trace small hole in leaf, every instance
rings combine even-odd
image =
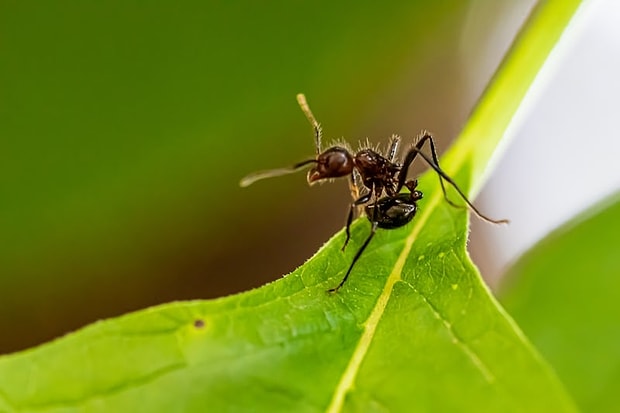
[[[196,319],[194,322],[194,327],[197,328],[203,328],[205,325],[205,321],[201,319]]]

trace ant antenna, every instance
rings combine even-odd
[[[320,125],[315,118],[311,111],[307,102],[304,94],[301,93],[296,96],[299,105],[302,111],[312,126],[314,130],[316,152],[318,156],[321,152],[322,129]]]
[[[309,159],[298,163],[290,167],[268,170],[255,172],[243,178],[239,183],[241,187],[246,187],[259,180],[280,176],[296,172],[306,166],[313,163],[318,163],[318,159]],[[315,144],[317,156],[321,154],[321,150],[322,130],[320,125],[315,118],[310,109],[304,94],[300,93],[296,97],[302,111],[312,126],[314,130]]]
[[[259,180],[274,177],[290,174],[296,172],[304,167],[309,164],[318,162],[314,159],[309,159],[296,164],[291,167],[260,171],[248,175],[241,180],[239,184],[242,187],[246,187],[250,185]]]

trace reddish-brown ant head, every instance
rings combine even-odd
[[[345,149],[341,147],[332,147],[317,156],[316,165],[309,171],[307,179],[310,184],[323,179],[336,178],[350,175],[353,171],[354,163],[352,155]]]

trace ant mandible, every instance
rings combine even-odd
[[[316,151],[316,157],[302,161],[290,167],[257,172],[249,175],[241,180],[240,185],[245,187],[259,180],[295,172],[311,164],[306,180],[311,185],[319,181],[349,176],[354,200],[350,205],[345,228],[346,237],[342,250],[346,247],[350,239],[350,227],[357,207],[364,207],[365,213],[371,224],[370,234],[355,255],[344,277],[337,286],[327,291],[331,293],[336,292],[344,285],[356,263],[376,233],[377,228],[392,229],[402,227],[411,221],[417,212],[417,203],[423,196],[422,192],[416,189],[418,184],[417,179],[407,179],[409,168],[418,155],[438,174],[441,188],[445,199],[452,207],[463,208],[467,207],[455,204],[447,197],[444,180],[454,188],[477,217],[491,223],[507,223],[508,219],[494,220],[482,214],[468,199],[452,178],[440,168],[433,137],[425,131],[415,145],[409,149],[402,163],[395,162],[401,138],[396,135],[392,136],[386,154],[381,154],[374,150],[366,148],[353,153],[341,146],[333,146],[323,151],[321,147],[322,130],[311,111],[303,94],[297,94],[297,102],[313,128]],[[431,157],[420,150],[427,142],[430,147]],[[409,192],[400,193],[404,186]]]

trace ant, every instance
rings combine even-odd
[[[362,206],[371,225],[370,233],[355,255],[344,277],[337,286],[328,290],[331,294],[337,292],[347,280],[354,266],[374,236],[377,229],[394,229],[404,226],[413,219],[417,211],[417,203],[424,195],[417,189],[418,179],[407,179],[409,168],[418,155],[437,173],[445,200],[452,206],[458,208],[470,208],[480,219],[492,223],[508,223],[508,219],[494,220],[482,214],[468,199],[452,178],[440,168],[433,137],[427,132],[423,132],[416,144],[408,150],[402,163],[397,162],[397,155],[401,139],[398,135],[392,135],[386,154],[381,154],[372,149],[364,148],[355,153],[341,146],[333,146],[323,151],[321,147],[322,129],[312,113],[303,94],[297,94],[297,100],[301,109],[313,128],[316,152],[316,157],[299,162],[290,167],[257,172],[249,175],[241,180],[240,184],[243,188],[258,180],[292,173],[312,164],[306,178],[310,185],[320,181],[349,176],[353,200],[350,205],[345,228],[346,238],[341,251],[344,251],[350,239],[350,228],[356,209]],[[444,180],[456,190],[467,206],[455,204],[447,196]],[[420,150],[427,142],[430,147],[431,157]],[[404,187],[409,191],[400,193]]]

